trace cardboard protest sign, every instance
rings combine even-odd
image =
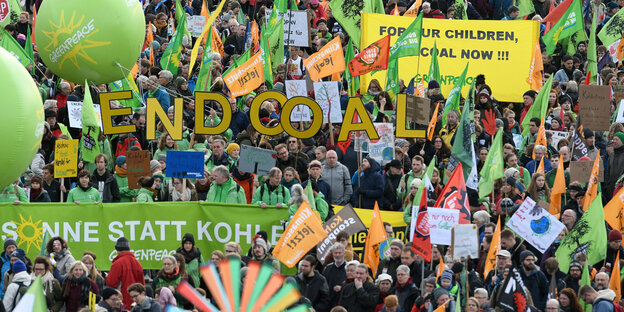
[[[323,227],[328,236],[317,244],[317,258],[323,263],[331,248],[336,241],[336,235],[340,232],[345,231],[350,236],[362,231],[366,231],[366,227],[354,210],[350,205],[344,206],[344,207],[324,224]]]
[[[406,117],[407,121],[422,125],[427,125],[430,121],[430,100],[425,98],[411,95],[407,95],[405,104],[406,106]]]
[[[305,80],[286,80],[285,87],[287,98],[290,99],[296,96],[300,96],[307,97],[307,86]],[[304,121],[311,121],[310,110],[307,106],[303,105],[296,105],[291,114],[290,120],[295,122]]]
[[[586,184],[589,180],[593,166],[593,161],[570,161],[570,181],[578,181]],[[599,182],[604,182],[604,165],[602,159],[599,166],[599,173],[598,178]]]
[[[342,123],[342,114],[340,102],[340,95],[339,82],[330,81],[328,82],[314,82],[313,86],[314,86],[315,97],[316,101],[322,109],[323,113],[323,123],[328,123],[328,116],[330,116],[332,123]]]
[[[318,51],[302,61],[307,70],[311,80],[316,82],[323,78],[333,74],[345,71],[345,64],[344,55],[342,47],[341,38],[337,36]]]
[[[615,101],[616,105],[621,102],[624,98],[624,85],[612,85],[611,87],[613,91],[613,98]]]
[[[301,47],[310,47],[309,23],[308,14],[306,11],[300,11],[288,10],[289,15],[282,13],[278,15],[278,23],[281,18],[285,18],[284,23],[284,44],[287,45]],[[265,17],[267,24],[272,11],[271,9],[265,9]]]
[[[506,225],[518,235],[543,253],[550,247],[552,243],[562,231],[565,226],[545,209],[540,206],[533,200],[529,197],[526,197],[523,203],[509,220]]]
[[[264,81],[263,61],[261,53],[259,51],[247,61],[238,67],[235,68],[224,77],[224,81],[231,92],[231,97],[238,97],[250,93],[260,86]]]
[[[451,245],[451,231],[453,227],[459,223],[459,210],[451,209],[428,207],[428,217],[430,228],[430,236],[431,244],[446,245]]]
[[[277,154],[276,151],[259,148],[254,147],[246,145],[241,145],[240,156],[238,162],[238,170],[242,172],[247,172],[262,175],[268,175],[271,168],[275,167]]]
[[[78,150],[79,140],[57,140],[55,144],[54,165],[54,178],[77,177],[78,157]]]
[[[304,201],[299,208],[289,223],[280,239],[273,250],[273,255],[281,262],[290,268],[294,267],[303,256],[320,241],[324,239],[327,235],[320,220],[310,207],[306,200]]]
[[[609,109],[611,93],[611,88],[608,86],[584,85],[579,85],[579,114],[582,118],[583,126],[594,131],[609,131],[611,114]]]
[[[452,247],[453,255],[452,253],[453,260],[462,260],[462,258],[467,258],[468,256],[476,260],[479,256],[479,242],[478,229],[475,224],[458,224],[453,227],[452,232]]]
[[[69,122],[69,127],[74,128],[78,128],[82,129],[82,120],[81,116],[82,112],[82,107],[83,103],[81,102],[67,101],[68,112]],[[101,129],[103,129],[102,122],[101,112],[99,104],[93,104],[98,119],[98,123]]]
[[[185,178],[192,178],[199,179],[204,177],[204,152],[186,151],[175,151],[169,150],[167,153],[167,160],[166,177]]]
[[[142,151],[127,151],[126,156],[128,184],[129,189],[139,189],[138,179],[143,176],[151,176],[151,172],[150,161],[151,160],[149,151],[144,150]]]

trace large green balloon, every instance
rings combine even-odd
[[[143,12],[139,1],[135,0],[45,0],[37,13],[37,22],[35,30],[36,42],[42,60],[54,73],[67,80],[81,84],[85,79],[93,83],[106,83],[121,79],[127,74],[137,60],[145,37],[145,21]],[[125,75],[123,74],[119,65],[124,66]]]
[[[0,189],[10,184],[28,167],[39,148],[44,128],[44,113],[42,101],[37,87],[30,75],[21,63],[11,54],[0,47],[0,74],[0,100],[0,134],[0,144],[2,148],[0,152]]]

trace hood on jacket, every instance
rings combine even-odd
[[[614,291],[610,289],[604,289],[606,290],[602,290],[598,291],[598,294],[595,300],[594,301],[601,299],[606,300],[612,302],[616,297],[616,295]]]
[[[28,271],[23,271],[16,273],[13,277],[12,282],[21,282],[25,284],[26,285],[30,285],[31,280],[30,275],[26,272]]]
[[[381,167],[379,163],[374,159],[371,157],[366,157],[370,165],[370,168],[364,171],[367,173],[377,172],[381,171]]]

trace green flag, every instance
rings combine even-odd
[[[358,49],[360,45],[361,30],[360,25],[361,13],[374,13],[385,14],[382,0],[333,0],[327,5],[332,9],[332,14],[349,36],[353,38],[353,42]]]
[[[453,19],[458,20],[468,20],[466,9],[466,7],[465,0],[455,0],[455,8],[454,15]]]
[[[422,34],[422,27],[423,11],[418,16],[408,27],[401,35],[391,47],[389,51],[390,54],[389,59],[397,59],[401,57],[410,56],[420,56],[420,50]]]
[[[438,54],[439,52],[436,45],[436,40],[434,40],[434,43],[433,48],[431,51],[431,61],[428,76],[428,81],[436,80],[437,82],[441,82],[441,77],[438,60]]]
[[[31,64],[32,60],[27,53],[17,41],[7,32],[2,32],[2,39],[0,42],[0,46],[6,50],[15,57],[16,57],[19,62],[25,67]]]
[[[546,116],[548,105],[549,95],[552,85],[553,75],[551,75],[538,94],[535,99],[521,123],[522,133],[522,137],[525,138],[529,135],[529,124],[531,118],[539,118],[541,121],[541,118]]]
[[[580,285],[581,287],[585,285],[591,286],[591,281],[590,274],[587,262],[586,260],[583,270]],[[583,299],[579,297],[579,303],[583,309],[583,311],[592,311],[592,304],[585,303]]]
[[[272,89],[274,80],[272,68],[272,63],[269,45],[266,28],[263,24],[261,35],[260,42],[260,50],[263,60],[263,67],[265,80],[268,88]]]
[[[208,35],[202,56],[200,68],[197,80],[194,91],[209,91],[211,84],[211,77],[213,57],[212,44],[212,36]]]
[[[309,204],[311,208],[311,209],[316,211],[316,207],[314,193],[312,189],[311,182],[312,181],[308,181],[308,182],[305,189],[306,198],[307,196]]]
[[[388,92],[390,96],[393,100],[399,92],[400,90],[398,71],[398,59],[394,58],[389,60],[388,67],[386,74],[386,92]]]
[[[288,9],[288,0],[276,0],[274,4],[274,9],[277,9],[278,13],[281,14],[286,13],[286,12]],[[298,8],[297,4],[295,0],[291,0],[291,10],[298,10]]]
[[[559,262],[559,268],[567,275],[570,264],[578,253],[585,253],[587,256],[587,262],[590,266],[602,260],[606,257],[607,239],[607,234],[604,221],[604,212],[601,198],[603,194],[599,193],[590,206],[573,228],[563,239],[555,254],[556,257]]]
[[[31,38],[31,31],[30,26],[28,26],[27,35],[25,42],[25,52],[27,56],[31,61],[32,66],[33,65],[31,70],[31,74],[35,74],[35,70],[36,64],[34,64],[34,50]]]
[[[180,19],[177,25],[176,30],[170,40],[168,45],[161,58],[160,63],[162,69],[170,71],[175,77],[177,74],[180,61],[180,57],[182,49],[183,36],[184,36],[186,28],[186,15],[182,14]]]
[[[183,6],[182,6],[180,2],[182,0],[175,0],[175,20],[179,22],[183,17],[184,16],[185,21],[186,19],[186,13]],[[183,26],[184,28],[183,34],[187,35],[189,39],[193,37],[192,36],[188,30],[187,23],[185,22]]]
[[[14,307],[13,311],[45,312],[48,311],[45,294],[41,279],[41,276],[38,276],[32,283],[17,305]]]
[[[552,54],[554,52],[556,45],[560,40],[571,36],[578,31],[584,29],[583,17],[580,0],[573,0],[570,6],[558,21],[554,25],[549,32],[542,37],[546,47],[546,51],[548,55]]]
[[[449,94],[444,107],[443,113],[442,126],[444,127],[446,124],[447,115],[451,110],[455,110],[459,112],[459,107],[461,94],[461,90],[465,82],[469,63],[467,63],[464,70],[458,79],[455,80],[454,85]]]
[[[93,102],[91,96],[88,82],[85,79],[85,91],[81,114],[82,124],[82,131],[83,135],[81,139],[80,152],[84,161],[94,163],[96,157],[100,152],[100,148],[98,143],[98,139],[100,131],[97,115],[93,106]]]
[[[270,51],[270,56],[272,71],[277,72],[277,66],[285,62],[284,55],[284,18],[278,20],[275,25],[267,27],[268,42]]]
[[[51,237],[50,236],[49,231],[44,228],[44,233],[45,231],[43,238],[40,250],[40,254],[39,255],[43,257],[47,257],[48,256],[47,249],[47,244]]]
[[[138,88],[135,83],[131,73],[127,74],[129,75],[120,80],[113,82],[109,84],[111,91],[132,91],[132,98],[127,100],[121,100],[121,103],[126,107],[131,107],[138,108],[142,107],[142,104]]]
[[[472,170],[475,165],[474,154],[474,145],[472,139],[472,131],[473,127],[470,121],[470,116],[472,112],[471,106],[467,101],[464,105],[459,125],[456,132],[451,152],[451,155],[456,159],[462,163],[463,170],[465,179],[468,181]],[[474,185],[472,188],[476,189],[478,185]]]
[[[478,185],[478,190],[480,199],[492,193],[494,181],[504,176],[504,162],[502,148],[502,129],[499,129],[496,134],[492,145],[488,153],[483,166],[480,172],[480,177]]]
[[[619,10],[615,15],[611,17],[598,34],[598,37],[601,41],[604,46],[608,47],[621,38],[624,31],[624,10]]]
[[[348,89],[349,96],[355,96],[355,95],[360,87],[359,82],[359,77],[353,77],[348,69],[348,65],[349,62],[354,58],[355,54],[353,46],[353,41],[351,37],[349,37],[349,41],[345,50],[345,67],[347,70],[344,71],[345,78],[349,86],[349,91]]]
[[[19,21],[19,17],[22,11],[21,7],[18,0],[10,0],[2,4],[8,4],[8,7],[2,8],[6,16],[4,20],[0,22],[0,33],[4,33],[4,27],[8,24],[17,24]]]
[[[534,6],[532,1],[530,0],[517,0],[515,1],[516,5],[519,9],[519,14],[518,19],[522,19],[523,17],[535,12]]]
[[[591,25],[589,43],[587,50],[587,56],[588,62],[587,67],[587,71],[590,72],[590,82],[596,82],[596,78],[598,75],[597,63],[596,34],[596,25],[597,13],[595,9],[594,11]]]
[[[235,68],[239,66],[249,60],[251,56],[251,49],[249,49],[238,58],[235,58],[232,65],[226,70],[223,72],[222,77],[224,77],[231,71]]]

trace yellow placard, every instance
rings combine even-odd
[[[54,162],[54,178],[77,177],[77,164],[78,148],[79,140],[57,140],[55,145]]]
[[[480,74],[485,75],[486,82],[492,89],[493,95],[497,100],[507,102],[522,102],[522,94],[531,88],[527,81],[531,64],[531,60],[539,28],[538,21],[509,21],[453,20],[425,18],[423,22],[421,57],[404,57],[399,59],[399,76],[407,85],[412,77],[416,76],[415,81],[420,81],[421,77],[428,76],[431,58],[430,53],[435,41],[438,51],[438,61],[442,78],[439,82],[442,89],[442,94],[446,97],[468,61],[470,64],[465,85],[470,86],[473,78]],[[361,22],[362,28],[360,46],[367,46],[384,36],[391,35],[392,45],[410,24],[416,17],[393,16],[371,13],[363,13]],[[385,87],[386,70],[361,76],[361,93],[365,93],[371,80],[376,79]],[[468,86],[462,90],[464,95],[468,92]]]

